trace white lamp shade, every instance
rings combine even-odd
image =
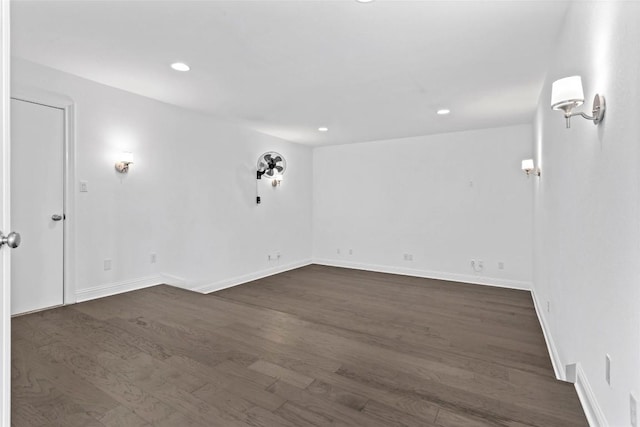
[[[534,163],[533,159],[524,159],[526,160],[522,160],[522,170],[526,172],[527,171],[532,171],[534,168]]]
[[[120,161],[124,163],[133,163],[133,153],[129,152],[122,152]]]
[[[551,107],[555,110],[559,110],[568,105],[578,106],[584,103],[584,97],[581,76],[571,76],[555,81],[552,85]]]

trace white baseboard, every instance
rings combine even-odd
[[[161,274],[167,284],[189,290],[201,293],[206,294],[228,288],[291,270],[309,265],[312,263],[310,259],[306,259],[291,263],[277,266],[259,271],[214,282],[198,283],[190,283],[186,280],[169,274]]]
[[[586,376],[579,362],[576,366],[576,377],[575,388],[590,426],[593,427],[608,427],[609,425],[602,410],[599,405]]]
[[[262,278],[287,271],[305,266],[311,264],[311,260],[308,259],[288,264],[276,266],[271,268],[248,274],[212,283],[198,284],[191,283],[186,279],[180,277],[165,273],[156,276],[152,276],[125,281],[95,286],[90,288],[82,289],[76,291],[76,302],[82,302],[94,299],[115,295],[120,293],[127,292],[161,284],[165,284],[205,294]]]
[[[160,277],[161,277],[163,283],[171,286],[189,290],[191,290],[189,287],[188,280],[184,278],[165,273],[161,273]]]
[[[567,381],[565,365],[561,360],[552,335],[545,317],[544,312],[534,290],[531,290],[532,296],[536,313],[543,332],[543,334],[551,360],[555,375],[557,380]]]
[[[587,377],[580,363],[573,363],[566,365],[562,362],[557,348],[555,344],[544,313],[543,306],[538,299],[535,292],[532,289],[532,298],[534,302],[534,306],[540,323],[551,360],[556,378],[563,381],[574,382],[574,386],[590,427],[608,427],[609,425],[600,407],[588,381]]]
[[[526,282],[504,280],[474,276],[412,269],[397,267],[345,262],[339,260],[317,259],[306,259],[298,261],[215,282],[199,283],[191,283],[186,279],[167,273],[125,281],[106,284],[78,290],[76,292],[76,302],[81,302],[108,296],[161,284],[166,284],[184,289],[206,294],[298,268],[313,264],[339,267],[427,278],[485,285],[524,290],[530,290],[530,283]]]
[[[90,288],[82,289],[76,291],[76,302],[81,302],[113,295],[140,289],[164,283],[161,276],[150,276],[148,277],[140,278],[126,281],[118,282],[95,286]]]
[[[402,275],[425,278],[467,283],[506,288],[531,291],[531,282],[486,277],[453,273],[415,269],[401,267],[350,262],[341,260],[327,259],[313,259],[313,263],[321,265],[354,269]]]

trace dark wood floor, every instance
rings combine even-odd
[[[317,266],[310,266],[205,296],[164,285],[13,319],[12,412],[14,426],[326,426],[587,426],[573,386],[555,379],[529,292]]]

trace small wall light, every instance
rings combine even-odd
[[[584,103],[584,96],[581,76],[572,76],[555,81],[552,85],[551,108],[555,110],[563,110],[566,121],[566,128],[570,128],[570,117],[579,115],[588,120],[592,120],[596,126],[603,120],[606,108],[604,96],[599,94],[595,95],[592,108],[592,117],[582,112],[573,112],[573,109]]]
[[[115,163],[115,167],[118,172],[123,173],[127,173],[129,169],[129,165],[133,163],[133,153],[129,152],[123,152],[120,156],[120,160]]]
[[[283,178],[283,175],[281,174],[277,174],[279,175],[275,175],[271,183],[273,187],[280,185]]]
[[[526,160],[522,160],[522,169],[526,174],[528,176],[533,173],[537,176],[541,176],[541,172],[539,168],[535,168],[533,159],[524,159]]]

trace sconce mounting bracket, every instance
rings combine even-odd
[[[583,112],[572,112],[574,105],[570,105],[560,106],[559,108],[565,111],[565,116],[566,120],[567,128],[570,128],[570,118],[574,116],[581,116],[586,119],[594,122],[594,126],[600,124],[604,118],[605,113],[606,109],[606,104],[605,97],[600,94],[596,94],[594,98],[592,109],[592,116],[587,115]]]
[[[596,94],[594,98],[592,110],[594,124],[597,125],[603,120],[606,108],[606,104],[604,95]]]

